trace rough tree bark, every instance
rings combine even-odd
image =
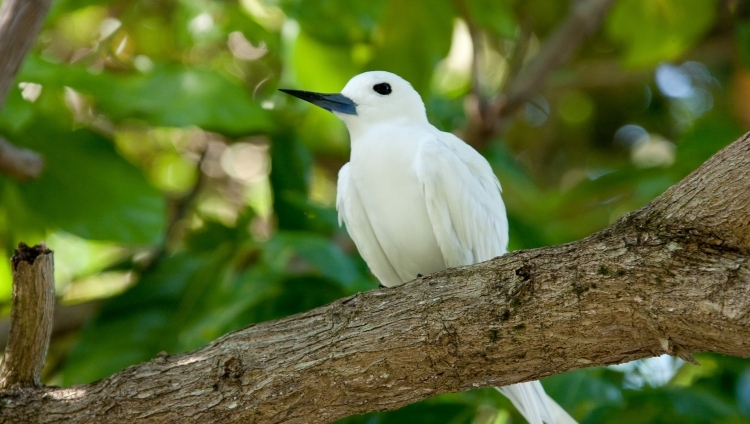
[[[129,423],[133,422],[263,422],[322,423],[356,413],[392,409],[444,392],[518,383],[588,366],[614,364],[669,352],[691,360],[690,352],[707,351],[750,357],[750,144],[750,133],[717,154],[688,177],[643,208],[625,216],[610,227],[583,240],[560,246],[515,252],[482,264],[447,270],[398,287],[362,293],[302,314],[252,326],[225,336],[194,352],[171,356],[165,354],[152,361],[129,368],[109,378],[85,386],[5,391],[0,398],[0,421],[9,422]]]
[[[41,387],[40,379],[46,356],[52,330],[52,320],[55,298],[53,253],[43,243],[33,247],[21,243],[11,260],[13,272],[13,285],[11,315],[8,342],[0,371],[0,389],[8,389],[14,387]]]

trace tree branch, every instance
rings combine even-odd
[[[51,0],[4,0],[0,6],[0,59],[0,108],[1,108],[29,49],[35,40],[51,4]],[[16,147],[0,138],[0,172],[20,180],[38,177],[43,166],[42,156],[30,150]]]
[[[0,173],[8,175],[20,181],[37,178],[40,174],[44,165],[44,160],[40,154],[28,149],[18,147],[8,142],[0,137]]]
[[[305,313],[253,326],[225,336],[192,353],[160,357],[95,383],[78,387],[7,391],[0,396],[0,421],[71,422],[205,422],[322,423],[353,414],[392,409],[445,392],[517,383],[589,366],[621,363],[668,352],[690,359],[689,352],[706,351],[750,357],[750,189],[750,133],[717,154],[695,172],[643,208],[624,217],[610,227],[583,240],[560,246],[514,252],[481,264],[447,270],[395,288],[364,292]]]
[[[548,73],[566,62],[586,37],[598,29],[606,13],[614,2],[614,0],[589,0],[585,1],[579,1],[574,4],[569,15],[565,20],[548,38],[537,55],[507,88],[502,97],[500,113],[503,117],[511,114],[521,106],[539,89]]]
[[[51,4],[51,0],[4,0],[0,6],[0,55],[3,59],[0,63],[0,106],[4,104],[5,98],[19,70],[25,56],[36,38]]]
[[[572,6],[569,14],[545,41],[535,58],[511,79],[503,91],[488,107],[488,113],[471,115],[470,122],[461,137],[468,143],[476,147],[481,147],[497,134],[503,131],[509,118],[535,94],[539,91],[548,75],[567,61],[587,36],[597,30],[615,0],[577,0]]]
[[[32,248],[20,243],[12,259],[13,277],[13,289],[9,338],[0,372],[0,388],[7,389],[14,387],[41,387],[40,378],[48,348],[52,326],[52,320],[54,305],[54,267],[53,254],[43,243]]]

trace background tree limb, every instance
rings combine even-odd
[[[2,105],[26,55],[32,45],[48,11],[52,0],[5,0],[0,7],[0,57],[4,58],[0,65],[0,105]]]
[[[35,40],[51,4],[51,0],[5,0],[0,6],[0,62],[0,109],[3,104],[27,53]],[[0,172],[20,180],[38,177],[43,166],[43,159],[39,154],[29,150],[16,147],[0,138]]]
[[[507,87],[496,105],[496,113],[501,117],[507,117],[513,113],[536,93],[550,71],[556,69],[567,61],[588,35],[597,30],[615,0],[580,0],[573,3],[568,17],[557,27],[544,44],[537,55],[516,77]]]
[[[471,145],[479,148],[504,129],[509,123],[508,119],[535,94],[539,92],[548,75],[568,61],[585,39],[599,28],[615,0],[579,0],[572,3],[569,14],[545,41],[536,56],[519,72],[514,72],[501,93],[486,106],[482,106],[483,100],[476,98],[478,110],[470,114],[470,122],[462,134],[462,138]],[[525,45],[521,50],[525,56]],[[528,42],[521,39],[520,43]],[[523,63],[523,56],[519,60]]]
[[[38,153],[28,149],[18,147],[12,144],[0,137],[0,172],[21,181],[29,179],[37,178],[40,174],[44,165],[43,157]]]
[[[92,384],[64,389],[48,388],[3,392],[0,418],[8,423],[35,416],[36,422],[173,422],[292,422],[319,423],[366,411],[392,409],[441,393],[522,382],[588,366],[614,364],[670,352],[690,360],[689,352],[708,351],[750,357],[750,190],[750,133],[720,152],[692,174],[640,210],[627,215],[608,228],[581,241],[559,246],[515,252],[485,263],[447,270],[396,288],[365,292],[305,313],[256,325],[227,335],[192,353],[158,358]]]

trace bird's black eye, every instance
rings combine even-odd
[[[373,86],[374,91],[382,95],[387,95],[391,93],[392,91],[390,84],[386,83],[380,83]]]

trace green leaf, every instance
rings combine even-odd
[[[206,343],[226,333],[244,327],[249,324],[284,317],[270,305],[276,297],[291,294],[284,292],[282,282],[285,277],[271,271],[261,263],[251,266],[233,278],[224,279],[221,284],[216,284],[207,299],[202,314],[194,314],[186,325],[182,340],[191,345],[197,345]],[[252,251],[249,255],[253,255],[258,251]],[[297,297],[303,293],[294,293]]]
[[[332,207],[326,207],[316,203],[307,197],[294,192],[290,192],[285,195],[285,200],[299,209],[304,212],[309,221],[310,230],[316,233],[324,235],[332,235],[339,227],[337,211]]]
[[[301,196],[307,197],[308,177],[312,159],[309,153],[294,133],[283,133],[273,135],[271,149],[271,171],[270,178],[273,191],[273,208],[277,216],[279,228],[289,230],[306,230],[309,224],[307,215],[303,209],[288,200],[290,195],[292,199]]]
[[[127,162],[115,152],[111,141],[91,131],[84,129],[69,131],[49,126],[45,118],[39,118],[22,132],[9,137],[12,142],[32,149],[42,154],[45,162],[43,173],[39,179],[23,183],[16,183],[20,197],[26,205],[23,212],[14,208],[15,213],[29,213],[37,216],[45,227],[61,229],[87,239],[107,240],[130,244],[154,244],[160,241],[165,226],[166,202],[162,195],[147,182],[140,170]]]
[[[348,257],[336,244],[327,238],[312,234],[297,232],[286,232],[275,235],[267,244],[264,254],[286,270],[289,261],[278,261],[279,257],[290,259],[296,255],[311,267],[310,271],[339,283],[344,287],[350,287],[363,278],[359,272],[352,258]]]
[[[202,226],[198,229],[186,235],[185,243],[187,248],[195,252],[203,252],[210,251],[217,248],[223,244],[236,238],[238,231],[234,228],[228,227],[222,223],[210,220],[204,220]]]
[[[508,1],[486,0],[470,0],[466,2],[471,17],[474,22],[481,27],[491,32],[496,36],[505,38],[514,39],[516,35],[516,29],[517,25],[514,13]]]
[[[377,424],[398,423],[421,424],[446,423],[457,424],[470,424],[474,415],[475,407],[459,403],[453,403],[421,402],[415,404],[409,405],[395,411],[370,413],[365,415],[354,416],[337,421],[336,424]]]
[[[0,127],[12,132],[16,132],[20,130],[33,119],[34,112],[34,108],[33,104],[24,100],[21,95],[21,91],[15,83],[9,91],[7,96],[5,105],[0,110]]]
[[[271,319],[278,319],[298,313],[308,311],[340,299],[348,294],[342,287],[331,280],[308,275],[291,277],[284,280],[280,284],[280,291],[273,297],[267,300],[255,310],[250,311],[253,318],[249,322],[256,322]]]
[[[302,30],[323,42],[333,44],[343,44],[367,41],[379,20],[384,8],[384,0],[357,1],[337,0],[282,0],[281,5],[285,13],[299,22]]]
[[[60,0],[52,2],[47,19],[51,21],[57,20],[62,14],[89,6],[110,3],[112,0]]]
[[[585,369],[557,375],[547,378],[543,381],[546,392],[567,411],[576,418],[586,417],[593,409],[605,405],[622,406],[624,404],[621,386],[622,374],[601,367],[599,368]]]
[[[239,85],[216,72],[166,64],[156,65],[152,71],[146,74],[136,73],[117,75],[106,73],[94,74],[77,65],[54,64],[30,55],[22,70],[20,80],[40,83],[45,87],[69,87],[91,96],[95,106],[114,121],[138,119],[156,126],[173,126],[180,127],[194,125],[205,129],[233,135],[242,135],[267,131],[271,128],[270,114],[252,99],[248,88]]]
[[[258,104],[254,103],[245,89],[232,83],[217,73],[193,69],[182,69],[170,66],[164,66],[154,70],[151,74],[134,76],[100,84],[89,79],[85,80],[86,84],[79,84],[80,89],[95,95],[98,100],[97,104],[111,117],[116,120],[132,118],[141,119],[158,126],[184,126],[195,125],[205,129],[233,134],[241,134],[254,133],[269,130],[270,122],[267,114]]]
[[[10,306],[12,293],[12,272],[9,260],[0,261],[0,302]],[[9,258],[11,255],[3,249],[0,249],[0,255],[4,258]]]
[[[606,28],[610,36],[625,47],[624,61],[627,65],[644,67],[655,65],[660,61],[673,60],[682,54],[708,30],[714,22],[716,15],[716,0],[623,0],[615,3],[606,23]]]
[[[164,258],[152,269],[146,272],[135,286],[121,295],[110,300],[95,319],[85,328],[78,343],[72,350],[62,371],[63,384],[67,385],[86,383],[112,374],[126,367],[152,358],[161,351],[175,353],[199,346],[185,346],[181,344],[182,329],[186,321],[202,311],[197,305],[207,287],[217,284],[216,280],[227,260],[226,249],[218,251],[201,254],[183,252]]]
[[[739,53],[745,68],[750,68],[750,22],[747,22],[737,25],[737,34],[739,49]]]
[[[702,117],[693,128],[682,136],[677,148],[676,165],[680,167],[684,174],[692,171],[721,149],[732,142],[743,134],[744,129],[727,115],[728,111],[718,111]]]
[[[611,404],[605,404],[595,409],[582,420],[580,424],[597,423],[631,424],[664,423],[708,423],[747,422],[743,420],[738,420],[741,416],[736,408],[709,392],[701,390],[690,390],[679,388],[664,387],[659,389],[625,390],[626,402],[618,407]],[[629,413],[638,410],[637,414]]]
[[[379,27],[381,36],[376,41],[376,52],[374,58],[367,68],[384,70],[396,73],[410,82],[423,97],[427,94],[434,67],[438,61],[446,56],[450,48],[455,12],[450,2],[439,2],[424,0],[403,1],[399,0],[389,0]]]
[[[349,46],[332,45],[321,42],[304,31],[300,32],[294,43],[292,55],[292,63],[294,67],[297,79],[304,89],[319,92],[339,92],[350,78],[356,75],[357,71],[351,60],[351,52]],[[336,119],[333,115],[318,108],[325,113]]]

